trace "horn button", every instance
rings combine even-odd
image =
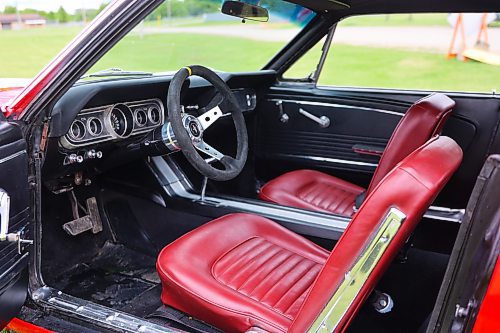
[[[202,141],[203,133],[203,129],[202,125],[196,117],[189,115],[184,118],[183,124],[184,123],[185,128],[194,144]]]

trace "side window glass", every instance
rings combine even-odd
[[[397,89],[490,92],[498,88],[498,78],[500,74],[500,43],[491,38],[487,41],[486,36],[496,34],[497,16],[490,14],[444,14],[402,14],[361,16],[348,18],[340,22],[335,32],[329,53],[318,81],[318,86],[385,88]],[[453,37],[455,30],[457,33],[454,41]]]

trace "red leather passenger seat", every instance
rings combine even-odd
[[[365,191],[364,188],[321,172],[310,170],[298,170],[284,174],[270,181],[261,188],[259,195],[263,200],[294,207],[349,216],[353,214],[356,197]],[[434,93],[418,101],[408,110],[395,129],[386,147],[366,193],[366,195],[370,193],[380,181],[394,166],[433,136],[440,133],[445,122],[455,105],[455,101],[440,93]]]
[[[426,210],[460,164],[462,156],[461,148],[451,139],[446,137],[435,137],[402,161],[397,167],[386,176],[368,196],[355,217],[331,253],[304,238],[265,218],[248,214],[234,214],[225,216],[208,223],[185,235],[164,248],[158,256],[157,268],[162,284],[162,302],[228,332],[245,332],[251,328],[256,328],[270,332],[306,332],[314,322],[336,290],[352,269],[369,243],[379,231],[381,222],[391,208],[397,208],[406,218],[390,241],[377,264],[343,316],[337,331],[342,330],[374,287],[377,281],[408,238]]]

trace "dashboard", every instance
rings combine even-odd
[[[53,106],[50,115],[50,123],[46,147],[46,158],[42,171],[46,180],[66,179],[82,173],[88,176],[102,173],[115,167],[129,163],[147,155],[141,146],[147,135],[168,121],[167,102],[167,94],[172,76],[168,75],[160,75],[152,77],[140,78],[112,79],[78,83],[68,90]],[[222,79],[227,82],[243,112],[251,114],[257,103],[257,90],[261,87],[267,87],[276,80],[276,74],[273,70],[253,73],[220,74]],[[204,107],[213,99],[215,90],[209,82],[197,77],[187,79],[182,90],[181,101],[187,112],[197,116],[200,109]],[[225,117],[219,126],[219,130],[208,135],[213,135],[215,140],[229,141],[224,137],[233,129],[231,117]]]
[[[165,115],[163,103],[160,99],[147,99],[149,100],[135,101],[115,104],[86,109],[80,111],[72,123],[68,131],[61,139],[61,144],[64,148],[71,149],[92,145],[118,139],[124,139],[138,134],[145,133],[163,124],[165,120]]]

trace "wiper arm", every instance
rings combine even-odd
[[[79,79],[83,79],[91,77],[103,77],[124,76],[153,76],[153,73],[149,72],[137,71],[126,71],[119,68],[109,68],[111,69],[106,69],[95,73],[84,75]]]

